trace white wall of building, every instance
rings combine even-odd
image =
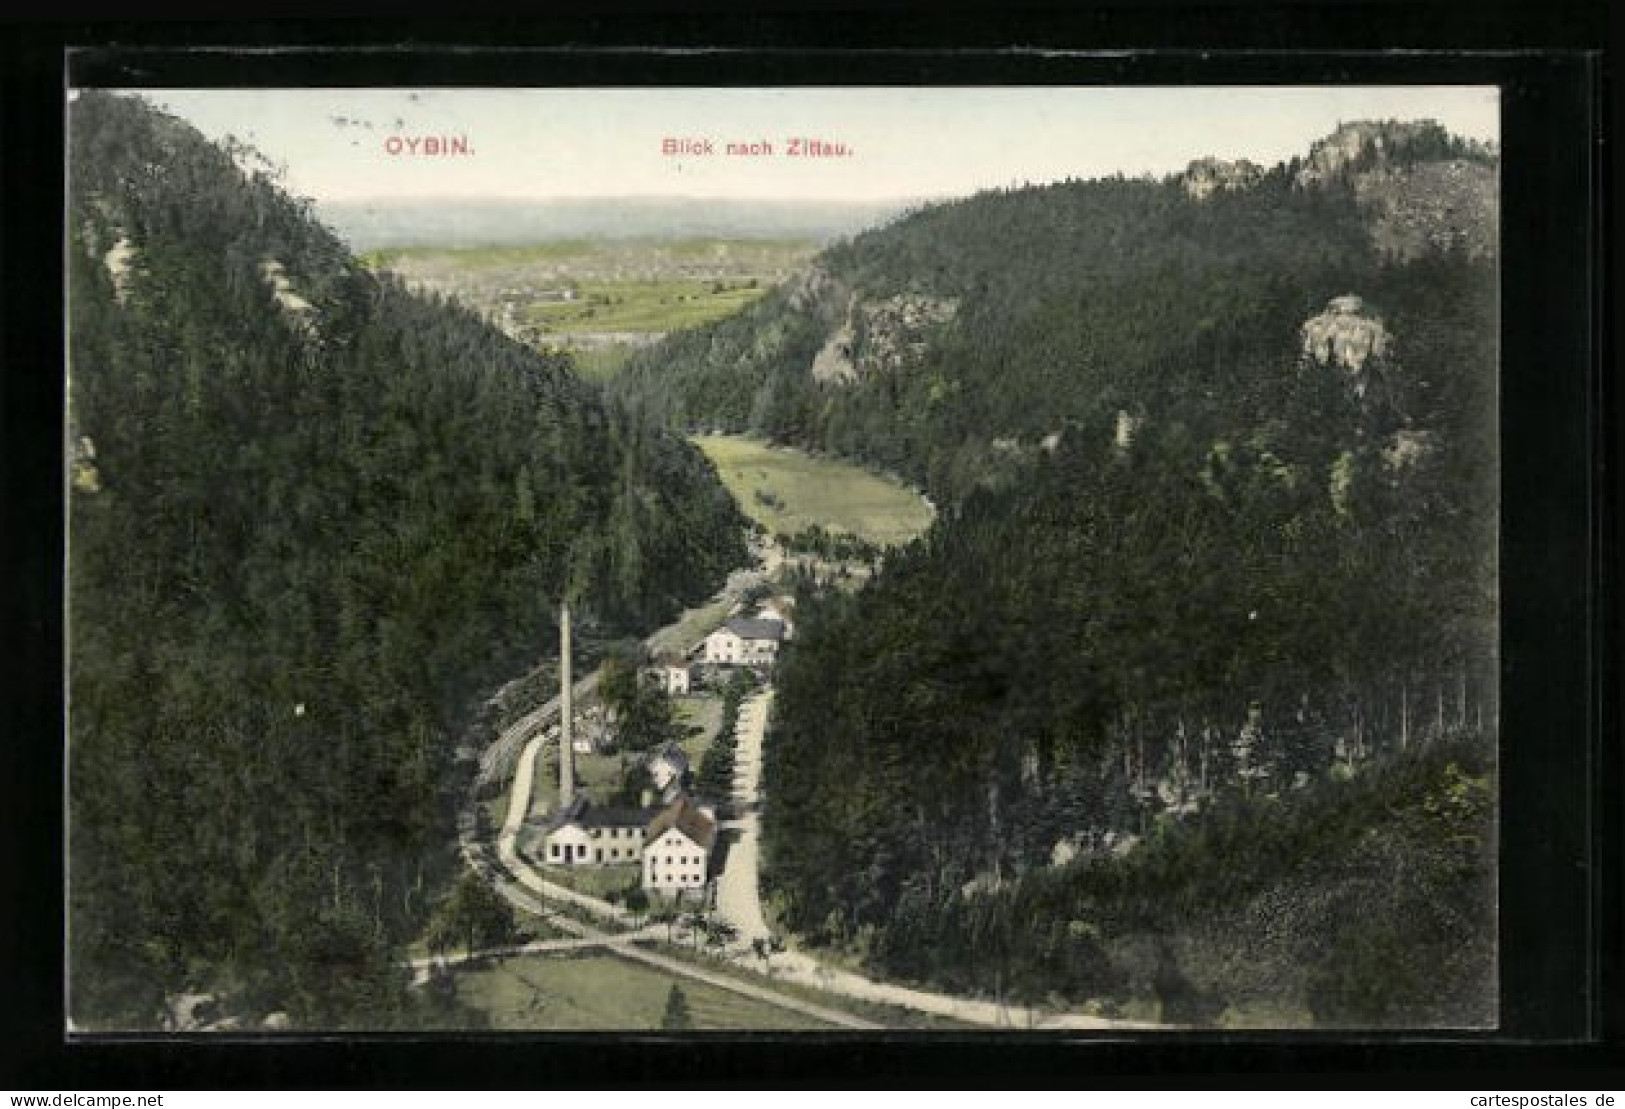
[[[643,854],[643,888],[653,892],[671,894],[703,887],[708,877],[708,852],[676,828],[670,828],[657,839],[645,846]]]
[[[735,665],[759,665],[770,664],[776,659],[777,643],[772,639],[746,640],[726,627],[713,632],[705,641],[703,662],[712,664]]]
[[[544,861],[552,865],[584,865],[591,859],[591,841],[586,828],[573,824],[568,824],[550,831],[546,838]]]
[[[543,861],[551,865],[633,865],[639,861],[644,833],[641,827],[617,827],[587,828],[571,823],[548,833]]]

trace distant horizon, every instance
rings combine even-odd
[[[1431,120],[1464,139],[1499,143],[1499,90],[1493,86],[934,86],[706,88],[401,88],[114,90],[141,96],[219,142],[229,136],[251,145],[283,172],[283,187],[321,203],[503,199],[531,202],[634,197],[876,204],[965,197],[988,190],[1117,176],[1163,178],[1201,158],[1246,159],[1267,167],[1290,160],[1347,121]]]
[[[874,207],[925,202],[930,203],[959,199],[973,194],[855,198],[839,196],[777,197],[767,196],[738,196],[703,194],[669,194],[638,193],[630,194],[524,196],[504,194],[433,194],[357,196],[313,200],[318,205],[364,206],[374,204],[502,204],[506,205],[647,203],[762,204],[793,206],[826,205],[856,207]]]

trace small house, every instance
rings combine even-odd
[[[645,829],[643,857],[643,888],[651,892],[670,895],[703,888],[709,877],[709,865],[717,834],[717,823],[714,813],[702,808],[685,796],[680,796],[655,816]]]
[[[708,664],[730,666],[769,666],[776,660],[779,645],[784,638],[785,626],[780,620],[753,618],[735,618],[729,620],[704,640],[702,661]]]
[[[692,679],[691,671],[688,666],[674,663],[654,665],[643,670],[644,681],[672,696],[685,695],[691,693]]]

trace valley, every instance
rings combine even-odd
[[[1057,178],[926,204],[849,237],[731,231],[502,236],[483,246],[455,242],[456,211],[422,215],[425,241],[353,251],[273,181],[138,98],[90,91],[74,100],[70,238],[70,604],[71,1008],[77,1028],[172,1031],[885,1029],[1480,1028],[1497,1024],[1498,527],[1496,150],[1428,123],[1346,123],[1276,166],[1198,157],[1183,174]],[[494,227],[520,209],[468,206]]]
[[[582,376],[602,380],[617,373],[635,349],[652,343],[670,331],[710,323],[738,312],[784,279],[817,251],[816,242],[801,239],[647,238],[572,239],[493,247],[405,247],[374,250],[363,257],[368,267],[397,275],[412,289],[446,297],[463,304],[512,337],[539,350],[568,352]]]

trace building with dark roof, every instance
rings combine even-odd
[[[785,625],[777,619],[747,618],[732,618],[706,638],[702,645],[702,662],[714,665],[745,666],[770,666],[775,660],[779,646],[785,635]]]
[[[714,813],[702,808],[686,796],[680,796],[651,819],[645,831],[643,857],[643,887],[651,892],[669,895],[676,895],[703,888],[709,876],[710,859],[716,843],[718,827]]]
[[[652,808],[624,808],[598,805],[585,796],[579,796],[550,822],[543,838],[543,861],[555,865],[631,865],[639,861],[647,827],[661,810]]]

